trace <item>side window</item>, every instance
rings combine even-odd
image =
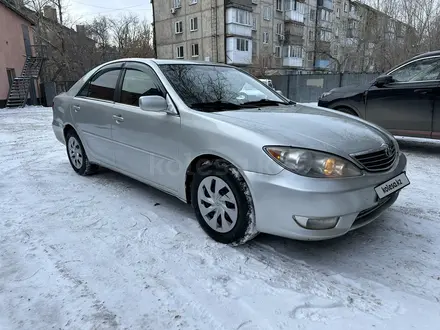
[[[85,96],[102,100],[113,101],[117,82],[121,69],[116,68],[111,70],[103,70],[102,72],[98,72],[87,85],[81,91],[78,95],[81,96]]]
[[[438,80],[440,77],[440,58],[436,57],[437,58],[432,58],[422,59],[408,64],[403,67],[398,69],[391,73],[392,77],[398,82],[412,82],[421,81]]]
[[[147,96],[154,95],[161,96],[165,97],[159,85],[156,77],[152,73],[148,73],[141,71],[129,68],[126,72],[122,86],[121,97],[121,103],[135,106],[139,106],[139,98],[142,96]]]

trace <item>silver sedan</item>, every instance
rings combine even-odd
[[[410,184],[406,174],[407,161],[393,136],[383,129],[358,118],[327,109],[302,105],[289,100],[242,70],[231,66],[201,62],[145,59],[122,59],[103,64],[89,72],[68,91],[55,97],[53,108],[53,128],[56,138],[66,145],[68,158],[74,171],[82,176],[95,173],[100,166],[119,172],[162,190],[192,205],[199,223],[206,233],[216,241],[228,244],[242,244],[262,232],[300,240],[320,240],[334,238],[373,221],[395,202],[401,189]]]

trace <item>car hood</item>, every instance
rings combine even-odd
[[[334,111],[318,107],[297,104],[290,106],[265,107],[260,109],[246,109],[234,111],[217,112],[214,116],[223,121],[250,130],[270,139],[271,143],[314,149],[333,153],[344,156],[354,153],[380,148],[383,143],[390,143],[391,136],[381,129],[360,119]]]

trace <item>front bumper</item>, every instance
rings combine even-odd
[[[405,154],[400,154],[398,160],[391,170],[381,173],[365,173],[362,177],[339,179],[318,179],[299,176],[285,170],[276,175],[267,175],[250,172],[244,172],[253,197],[257,230],[261,232],[299,240],[324,240],[344,235],[351,230],[359,228],[373,221],[394,203],[398,196],[398,192],[386,198],[379,200],[374,188],[400,174],[406,170],[407,160]],[[304,229],[292,217],[297,216],[309,218],[317,218],[340,217],[335,227],[330,229],[318,230]]]

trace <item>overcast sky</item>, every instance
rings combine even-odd
[[[113,17],[127,13],[134,13],[140,16],[140,17],[148,19],[149,22],[152,22],[152,8],[150,0],[65,0],[64,3],[69,17],[73,21],[83,22],[92,20],[94,16],[109,16]]]

